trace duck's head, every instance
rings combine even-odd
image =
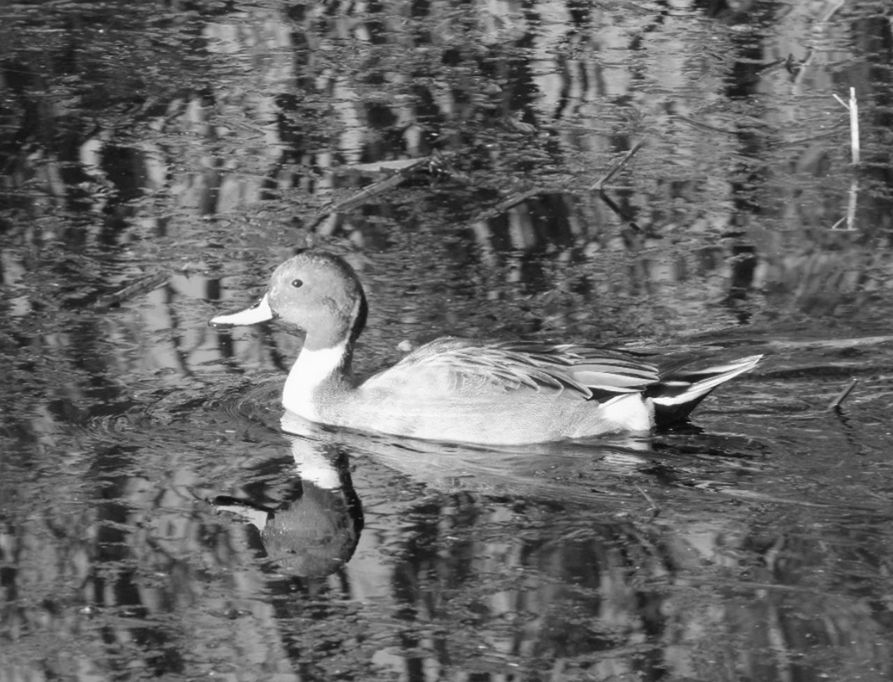
[[[354,270],[340,257],[323,251],[309,250],[300,253],[279,265],[272,274],[268,291],[256,305],[242,311],[214,317],[209,323],[213,326],[230,326],[255,324],[277,318],[296,326],[307,333],[304,347],[310,350],[330,348],[346,342],[350,344],[359,336],[365,324],[367,309],[366,301],[362,286]]]

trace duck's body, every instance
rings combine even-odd
[[[365,322],[365,297],[355,273],[341,258],[324,252],[309,251],[284,262],[273,274],[270,290],[258,305],[243,312],[213,318],[213,325],[251,324],[279,316],[307,331],[303,349],[290,372],[283,391],[284,408],[313,422],[359,430],[426,439],[487,444],[524,444],[590,437],[613,433],[646,434],[658,423],[682,420],[714,387],[752,368],[761,356],[753,356],[692,372],[663,372],[637,355],[583,345],[551,345],[522,342],[478,342],[448,337],[423,345],[392,367],[356,386],[350,372],[352,347]]]

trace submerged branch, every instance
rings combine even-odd
[[[406,160],[388,161],[340,168],[338,172],[373,173],[391,172],[391,174],[361,189],[345,199],[328,203],[316,212],[308,221],[307,228],[312,230],[334,215],[352,210],[374,199],[399,186],[413,173],[423,167],[430,169],[435,160],[440,161],[442,156]],[[473,217],[470,222],[475,223],[485,221],[499,216],[517,205],[540,195],[555,194],[577,195],[581,193],[566,186],[537,186],[529,189],[512,193]],[[640,140],[598,180],[588,187],[588,192],[597,192],[606,205],[636,232],[644,232],[605,192],[605,185],[628,164],[645,142]]]
[[[498,217],[515,206],[528,200],[541,195],[552,194],[563,194],[574,195],[573,191],[569,190],[565,187],[545,187],[541,186],[532,188],[524,191],[516,192],[503,199],[494,205],[482,211],[473,217],[469,222],[476,223]]]
[[[370,200],[379,196],[403,183],[414,171],[423,166],[427,166],[432,163],[434,157],[423,157],[397,163],[393,162],[383,162],[376,164],[365,164],[355,167],[347,167],[338,169],[342,172],[354,171],[363,173],[392,171],[392,174],[363,188],[345,199],[335,202],[331,202],[322,207],[311,219],[308,224],[308,229],[313,229],[333,214],[343,213],[358,207]]]
[[[141,276],[113,292],[99,296],[94,303],[94,308],[103,309],[113,307],[120,305],[126,301],[134,299],[158,288],[167,283],[169,277],[167,272],[160,271],[143,276]]]
[[[604,188],[605,184],[625,166],[645,143],[645,140],[640,140],[629,150],[625,156],[621,159],[599,180],[590,187],[590,191],[597,191],[603,202],[637,233],[641,234],[645,232],[633,219],[625,214],[621,209],[607,194]]]

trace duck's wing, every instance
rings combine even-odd
[[[586,399],[642,391],[660,381],[657,368],[634,355],[585,345],[565,344],[554,345],[532,342],[499,342],[481,343],[455,338],[440,338],[419,348],[392,367],[372,377],[363,386],[367,388],[394,387],[404,382],[415,384],[427,381],[450,390],[456,387],[485,385],[504,390],[532,389],[562,391],[568,389]]]

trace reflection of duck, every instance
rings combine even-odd
[[[725,364],[690,371],[685,367],[663,372],[637,355],[585,345],[520,342],[474,342],[447,336],[422,346],[394,366],[375,375],[357,387],[350,379],[352,348],[366,321],[366,302],[361,283],[348,263],[334,255],[311,249],[288,260],[274,271],[269,291],[256,306],[237,313],[215,317],[210,321],[215,326],[251,324],[280,317],[306,331],[304,346],[286,380],[282,401],[285,408],[311,421],[361,430],[427,439],[488,444],[536,443],[622,432],[647,432],[651,427],[683,419],[716,386],[752,368],[762,356],[750,356]]]
[[[258,529],[265,554],[281,571],[303,577],[322,577],[336,571],[350,559],[356,547],[363,524],[362,508],[351,481],[346,455],[329,452],[318,443],[301,438],[292,438],[292,450],[300,479],[290,486],[286,499],[274,509],[251,499],[219,495],[211,501],[219,510],[238,513]]]

